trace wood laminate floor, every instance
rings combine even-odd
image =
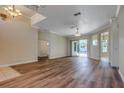
[[[66,58],[61,58],[53,60],[42,60],[38,62],[20,65],[15,66],[11,67],[20,73],[21,73],[21,76],[11,79],[1,82],[0,83],[0,87],[15,87],[13,88],[22,87],[30,87],[35,88],[33,87],[50,88],[59,88],[57,87],[64,88],[70,87],[73,88],[92,88],[96,87],[105,88],[115,88],[119,87],[120,88],[124,87],[124,85],[117,70],[118,69],[115,69],[111,68],[108,62],[100,62],[84,57],[68,57]]]

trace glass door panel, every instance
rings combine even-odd
[[[85,40],[79,40],[79,56],[87,56],[87,39],[83,39]]]
[[[72,41],[72,56],[87,56],[87,39],[82,40]]]

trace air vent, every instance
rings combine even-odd
[[[74,16],[78,16],[81,15],[81,12],[78,12],[74,14]]]

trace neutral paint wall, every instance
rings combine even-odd
[[[56,58],[63,57],[67,56],[67,45],[68,41],[67,43],[67,38],[62,36],[51,33],[49,36],[50,47],[49,48],[49,58],[52,59]]]
[[[6,66],[10,65],[19,64],[30,62],[34,62],[37,61],[37,57],[38,55],[37,51],[38,45],[37,47],[38,43],[38,31],[35,31],[37,30],[30,27],[30,26],[22,22],[18,21],[15,22],[14,20],[10,21],[11,22],[5,21],[1,21],[0,19],[0,66]]]
[[[124,6],[121,6],[119,17],[119,21],[118,19],[119,25],[119,68],[122,78],[123,76],[123,82],[124,80]]]
[[[50,41],[49,40],[49,34],[51,33],[43,31],[38,31],[38,40]]]

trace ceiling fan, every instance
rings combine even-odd
[[[81,36],[80,31],[79,33],[79,28],[75,29],[77,30],[75,34],[73,35],[77,36]]]
[[[74,25],[69,28],[71,29],[76,29],[76,34],[75,32],[74,36],[78,37],[76,36],[81,36],[80,31],[79,33],[79,29],[77,25]]]

